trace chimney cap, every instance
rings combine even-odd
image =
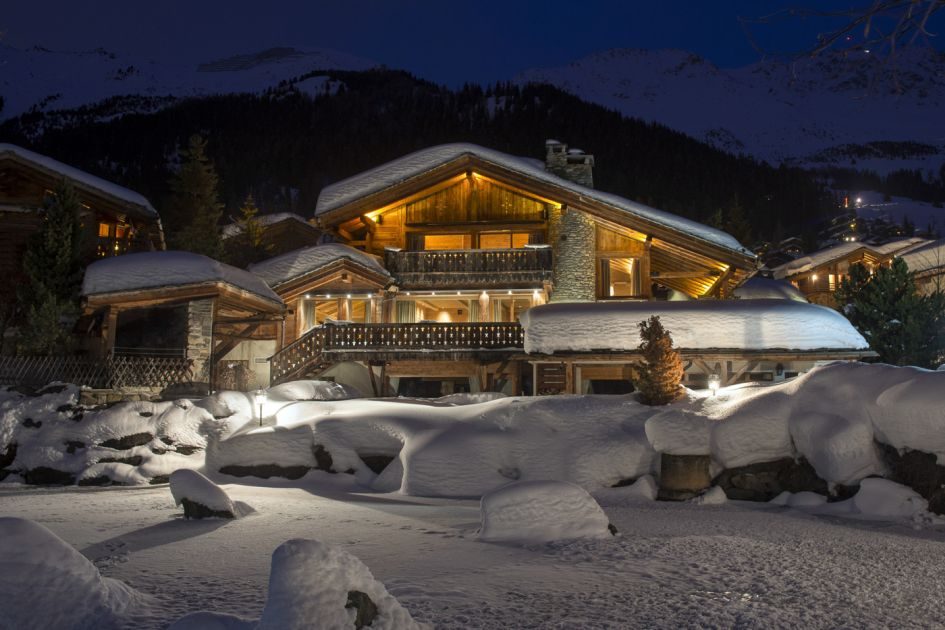
[[[567,152],[572,155],[581,155],[585,154],[585,151],[579,148],[570,148]]]
[[[546,139],[545,144],[547,146],[555,146],[562,145],[563,143],[555,139]]]

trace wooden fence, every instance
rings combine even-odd
[[[38,387],[57,381],[83,385],[97,389],[108,389],[132,387],[164,388],[176,384],[190,382],[193,377],[191,360],[180,357],[151,357],[118,355],[106,359],[98,360],[70,356],[24,357],[0,356],[0,386],[28,385]]]

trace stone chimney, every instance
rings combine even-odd
[[[549,212],[548,233],[555,257],[551,302],[594,302],[596,297],[596,228],[594,220],[588,215],[576,209],[564,207],[554,207]],[[578,149],[568,150],[568,146],[556,140],[546,140],[546,170],[558,176],[584,186],[593,187],[593,174],[594,157]]]
[[[546,151],[546,170],[558,176],[587,187],[593,188],[593,173],[594,159],[593,155],[589,155],[580,149],[568,149],[567,145],[552,138],[545,141]]]

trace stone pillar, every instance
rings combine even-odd
[[[186,357],[193,362],[193,382],[205,384],[209,387],[211,380],[211,359],[212,359],[214,299],[202,299],[188,302],[187,317],[188,332],[186,352]]]
[[[554,288],[549,302],[593,302],[596,298],[596,227],[592,218],[584,213],[571,208],[551,214],[549,219],[550,227],[549,231],[555,238],[552,244],[554,251]]]

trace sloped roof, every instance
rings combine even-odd
[[[390,279],[391,276],[376,257],[344,244],[336,243],[329,243],[297,249],[250,266],[249,271],[265,281],[270,287],[274,288],[298,278],[314,272],[339,260],[347,260]]]
[[[320,216],[367,196],[406,182],[431,170],[454,161],[464,156],[472,156],[480,160],[571,192],[608,206],[726,249],[753,257],[753,253],[727,233],[679,216],[634,202],[621,197],[577,184],[546,171],[538,160],[513,156],[491,149],[468,143],[455,143],[435,146],[412,153],[328,186],[321,191],[314,215]]]
[[[263,215],[257,215],[256,220],[260,225],[264,227],[276,224],[285,221],[292,220],[304,224],[306,228],[316,229],[312,225],[307,222],[305,218],[297,214],[289,212],[282,212]],[[243,230],[243,225],[239,220],[222,227],[221,234],[224,239],[231,238],[241,234]]]
[[[86,296],[119,293],[149,289],[174,288],[212,283],[225,283],[281,305],[283,301],[260,278],[249,272],[195,253],[179,251],[161,251],[129,254],[98,260],[87,267],[83,281],[82,295]]]
[[[65,178],[72,181],[74,185],[94,190],[101,194],[137,207],[145,214],[155,219],[159,217],[158,213],[147,199],[141,194],[48,157],[12,144],[0,143],[0,159],[12,158],[28,164],[57,178]]]
[[[881,245],[874,245],[861,242],[846,242],[816,251],[778,266],[771,269],[775,279],[782,279],[797,274],[806,272],[838,259],[842,258],[860,249],[864,249],[880,255],[889,255],[902,250],[920,246],[928,240],[914,237],[895,240]]]
[[[945,239],[939,239],[908,250],[903,253],[898,254],[906,263],[910,270],[914,272],[921,272],[936,269],[945,269]]]

